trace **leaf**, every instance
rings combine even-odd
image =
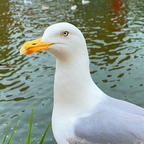
[[[33,144],[36,140],[37,138],[36,138],[30,143]]]
[[[42,137],[39,144],[43,144],[47,133],[51,125],[51,120],[48,124],[48,125],[45,130],[43,135],[42,136]]]
[[[9,131],[8,131],[5,136],[2,142],[2,144],[5,144],[6,139],[8,135]]]
[[[33,124],[34,110],[34,103],[32,106],[32,110],[31,115],[29,119],[29,128],[27,138],[25,144],[31,144],[31,140],[32,130]]]
[[[16,128],[17,128],[18,120],[17,121],[14,127],[11,135],[9,140],[7,144],[10,144],[12,141]]]
[[[0,63],[0,66],[6,66],[12,68],[16,68],[16,66],[14,65],[12,65],[6,62],[7,63]]]

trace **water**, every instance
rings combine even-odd
[[[18,143],[23,144],[27,135],[29,114],[30,116],[32,104],[33,102],[35,106],[35,111],[33,133],[32,139],[40,136],[51,119],[51,115],[53,102],[53,83],[55,68],[55,59],[53,55],[45,51],[38,52],[31,55],[20,56],[19,51],[22,44],[26,41],[41,37],[46,27],[57,22],[66,21],[76,25],[83,33],[86,39],[90,57],[90,64],[91,74],[95,82],[104,92],[113,97],[125,100],[136,104],[144,108],[144,85],[143,81],[144,69],[143,61],[144,53],[144,0],[137,1],[131,0],[90,0],[91,3],[86,5],[82,5],[81,1],[55,0],[31,0],[32,4],[24,3],[24,1],[12,0],[1,0],[0,5],[0,63],[8,62],[9,63],[16,66],[16,68],[11,68],[4,66],[0,66],[0,142],[7,130],[13,127],[17,119],[19,119],[18,126],[14,139],[13,144]],[[51,129],[45,143],[55,144]],[[42,10],[42,5],[51,7],[48,10]],[[77,5],[76,10],[71,10],[71,6],[75,5]],[[38,137],[36,144],[39,139]]]

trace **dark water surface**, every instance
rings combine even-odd
[[[10,68],[6,66],[0,66],[0,142],[4,135],[8,129],[13,127],[18,117],[18,127],[14,139],[13,144],[23,144],[27,135],[28,127],[28,121],[33,101],[35,105],[35,111],[33,133],[33,138],[42,136],[41,135],[48,123],[51,119],[51,115],[53,102],[53,84],[55,68],[55,58],[49,53],[45,51],[38,52],[31,55],[20,56],[19,51],[22,44],[26,41],[41,37],[47,26],[58,22],[67,21],[77,26],[83,33],[87,42],[91,64],[90,62],[91,74],[96,84],[106,93],[111,96],[131,102],[143,107],[144,107],[144,8],[144,0],[134,1],[136,0],[89,0],[92,2],[86,5],[82,5],[81,0],[70,1],[66,0],[31,0],[32,4],[26,4],[21,0],[1,0],[0,5],[0,63],[4,63],[7,62],[13,65],[16,65],[16,68]],[[46,140],[46,144],[55,144],[51,129]],[[42,10],[42,5],[49,6],[49,10]],[[71,6],[77,5],[76,10],[71,10]],[[38,143],[39,139],[34,143]]]

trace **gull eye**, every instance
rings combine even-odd
[[[63,31],[62,34],[62,36],[66,37],[70,34],[69,31]]]

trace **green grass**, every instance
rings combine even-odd
[[[32,134],[33,123],[34,111],[34,105],[32,105],[32,110],[31,114],[29,118],[29,124],[28,133],[24,144],[33,144],[36,140],[38,138],[36,138],[33,140],[31,140]],[[3,139],[1,144],[11,144],[12,141],[14,136],[16,135],[14,135],[17,128],[18,121],[17,119],[15,126],[14,124],[13,130],[9,138],[8,137],[9,131],[6,133]],[[49,122],[41,138],[40,139],[39,144],[44,144],[44,141],[46,137],[46,135],[51,125],[51,122]]]
[[[14,127],[10,137],[7,143],[8,144],[10,144],[12,141],[15,131],[17,126],[18,120],[17,121]],[[2,144],[6,144],[6,142],[8,135],[9,131],[8,131],[5,136],[2,142]]]

